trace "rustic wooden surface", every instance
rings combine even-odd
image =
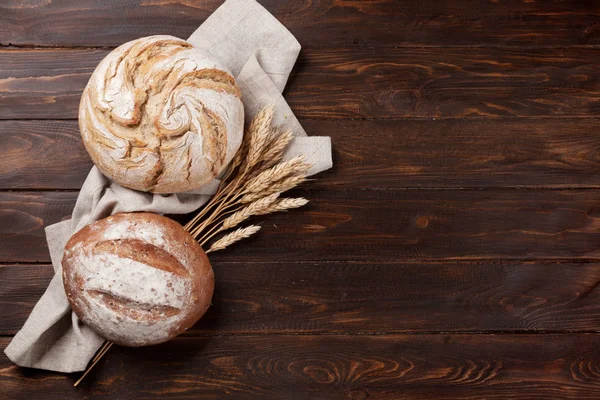
[[[335,167],[295,192],[313,200],[304,210],[255,219],[265,227],[259,236],[212,257],[217,283],[213,307],[194,328],[169,343],[147,349],[113,348],[78,389],[71,386],[78,376],[18,368],[0,353],[0,399],[600,399],[600,55],[600,2],[562,1],[260,0],[305,46],[284,94],[309,134],[332,136]],[[76,118],[80,92],[96,65],[115,45],[149,34],[171,34],[186,38],[222,2],[218,0],[22,1],[0,0],[0,349],[9,344],[53,275],[43,233],[44,226],[68,218],[91,163],[79,139]]]

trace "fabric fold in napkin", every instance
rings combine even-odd
[[[63,287],[61,265],[63,249],[70,236],[85,225],[118,212],[135,211],[147,211],[164,214],[181,214],[193,212],[207,202],[215,191],[219,183],[216,179],[194,192],[166,195],[143,193],[119,186],[104,176],[94,167],[89,174],[78,197],[71,219],[46,227],[46,234],[55,275],[46,291],[34,308],[25,324],[5,350],[6,355],[15,363],[21,366],[64,372],[83,371],[104,340],[84,325],[70,309]],[[300,51],[301,46],[290,32],[265,9],[254,0],[228,0],[211,15],[187,40],[194,45],[207,51],[226,65],[233,73],[241,90],[247,120],[251,119],[260,109],[269,104],[275,104],[276,115],[274,123],[292,131],[295,137],[286,153],[286,159],[304,153],[312,166],[309,176],[332,167],[330,137],[308,137],[281,94]]]

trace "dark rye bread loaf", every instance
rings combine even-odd
[[[120,213],[91,224],[78,231],[67,243],[62,261],[64,285],[67,296],[73,310],[82,321],[101,336],[123,346],[142,346],[156,344],[169,340],[194,325],[209,307],[214,288],[214,274],[207,257],[199,244],[176,222],[168,218],[150,213]]]

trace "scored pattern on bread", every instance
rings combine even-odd
[[[85,278],[83,285],[83,291],[93,290],[102,292],[125,299],[129,299],[136,307],[140,305],[155,306],[168,306],[179,309],[183,306],[183,297],[189,292],[188,279],[154,267],[151,262],[147,263],[140,263],[129,258],[110,254],[93,254],[90,256],[80,255],[77,261],[80,263],[78,273]]]
[[[200,246],[179,224],[165,217],[148,213],[122,213],[103,219],[85,227],[75,234],[66,245],[62,263],[64,284],[68,299],[77,316],[92,329],[105,338],[126,346],[139,346],[159,343],[168,340],[193,325],[204,313],[209,306],[214,288],[214,275],[207,258]]]
[[[133,302],[128,298],[123,298],[112,293],[91,289],[87,289],[87,293],[91,300],[99,303],[103,303],[104,307],[108,308],[117,314],[125,315],[130,318],[142,322],[150,322],[154,320],[159,316],[167,318],[177,315],[181,310],[177,308],[166,305],[148,304],[139,303],[135,308],[131,306]]]
[[[97,243],[92,250],[94,255],[113,254],[123,258],[128,258],[134,261],[148,265],[154,268],[169,272],[176,275],[189,277],[189,273],[173,255],[152,244],[136,239],[117,239],[102,241]]]
[[[79,124],[84,144],[96,166],[105,174],[121,185],[138,190],[160,193],[182,192],[196,189],[216,177],[231,160],[240,146],[243,134],[243,108],[240,91],[230,73],[206,53],[183,40],[170,36],[151,36],[126,43],[113,51],[98,65],[83,93],[79,113]]]

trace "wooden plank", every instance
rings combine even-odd
[[[93,71],[102,58],[107,54],[107,50],[85,50],[79,51],[65,50],[0,50],[0,109],[0,119],[76,118],[81,93]]]
[[[488,188],[492,187],[587,188],[600,186],[600,164],[596,155],[600,152],[600,138],[596,133],[600,127],[600,120],[596,119],[526,119],[435,120],[380,121],[370,120],[343,121],[323,120],[303,120],[303,125],[311,135],[332,137],[335,165],[334,169],[320,175],[307,188],[329,190],[335,188]],[[81,142],[77,121],[36,120],[32,121],[0,121],[0,189],[79,189],[88,173],[92,164]]]
[[[286,93],[290,106],[300,118],[337,119],[385,119],[423,117],[498,117],[597,116],[600,112],[600,72],[597,67],[598,49],[579,48],[563,49],[504,49],[432,48],[345,49],[308,49],[302,52]],[[53,119],[76,118],[80,94],[94,68],[109,50],[71,49],[28,50],[0,50],[0,119]]]
[[[600,9],[597,3],[570,1],[536,3],[513,0],[500,2],[482,2],[473,0],[458,2],[449,0],[430,2],[410,0],[383,0],[365,3],[361,0],[336,1],[330,0],[282,2],[275,0],[259,0],[262,4],[292,32],[304,46],[321,45],[325,37],[329,46],[345,46],[486,45],[562,46],[573,45],[596,45],[600,43],[598,28]],[[3,2],[0,11],[4,18],[0,31],[0,44],[60,46],[115,46],[132,39],[153,34],[169,34],[186,38],[221,4],[221,0],[207,0],[200,2],[190,2],[185,0],[155,1],[130,0],[115,2],[98,2],[83,0],[76,3],[51,1]]]
[[[368,263],[217,263],[213,264],[216,276],[216,289],[210,310],[186,335],[249,333],[256,334],[279,333],[368,333],[460,331],[494,332],[509,331],[598,331],[600,319],[600,265],[596,263],[484,262]],[[47,264],[31,265],[7,265],[0,268],[0,313],[2,320],[0,335],[14,335],[20,328],[53,276],[52,266]]]
[[[83,145],[79,132],[77,121],[53,121],[0,121],[0,170],[0,189],[80,189],[92,165],[90,158]]]
[[[117,398],[162,399],[359,399],[493,399],[497,400],[522,399],[597,399],[600,395],[600,378],[598,370],[600,334],[550,335],[450,335],[381,335],[373,336],[335,335],[315,336],[311,335],[181,338],[150,348],[112,348],[78,389],[71,386],[79,374],[65,375],[44,371],[17,368],[0,352],[0,383],[7,398],[36,398],[42,395],[44,399],[113,399]],[[1,337],[0,344],[3,348],[10,339]]]
[[[30,259],[32,261],[50,261],[44,231],[44,227],[70,217],[75,203],[77,193],[56,192],[36,193],[14,193],[9,192],[0,194],[0,240],[3,244],[0,250],[0,260],[7,261],[12,260],[16,261],[22,258]]]
[[[535,258],[596,259],[600,256],[598,220],[598,197],[596,192],[587,190],[543,191],[530,190],[502,191],[461,190],[457,191],[419,190],[333,190],[327,191],[299,191],[290,194],[308,197],[312,201],[305,209],[257,218],[253,221],[264,225],[259,235],[210,257],[216,261],[386,261],[425,259],[530,259]],[[77,192],[5,192],[0,194],[0,262],[49,262],[42,227],[70,216]]]

